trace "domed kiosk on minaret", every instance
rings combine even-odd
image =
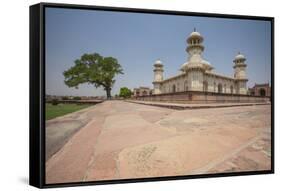
[[[204,39],[199,32],[195,31],[197,30],[195,28],[194,30],[188,37],[186,41],[188,45],[186,49],[186,51],[188,54],[188,59],[181,67],[181,71],[186,71],[190,69],[194,69],[196,68],[198,69],[211,71],[213,68],[209,62],[203,59],[202,55],[204,50],[204,48],[203,43]]]
[[[234,64],[233,69],[234,67],[234,77],[236,81],[236,83],[239,88],[239,90],[236,90],[241,94],[246,94],[247,92],[247,88],[246,84],[248,80],[246,76],[246,69],[247,65],[245,63],[246,59],[244,55],[239,52],[238,52],[237,56],[236,54],[234,61],[233,59]]]
[[[161,89],[161,83],[163,80],[163,74],[164,70],[163,69],[163,65],[160,59],[159,59],[155,61],[154,68],[154,79],[153,83],[154,87],[153,93],[156,94],[162,93],[161,92],[160,87]]]

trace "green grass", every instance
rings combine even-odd
[[[75,104],[63,104],[53,105],[49,103],[46,103],[46,111],[45,116],[46,114],[46,120],[48,120],[61,116],[86,108],[93,105],[87,104],[79,104],[81,105]]]

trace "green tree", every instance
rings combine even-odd
[[[53,104],[51,105],[58,105],[59,103],[58,99],[52,99],[51,103]]]
[[[63,72],[65,78],[64,83],[69,87],[73,87],[78,88],[79,85],[84,83],[93,84],[96,88],[103,87],[106,92],[107,98],[110,99],[111,97],[111,90],[115,82],[115,76],[119,74],[123,74],[123,70],[121,65],[119,64],[117,59],[112,57],[103,57],[97,53],[92,54],[86,54],[82,55],[80,59],[75,60],[75,65]]]
[[[62,100],[69,100],[69,97],[68,96],[64,96],[63,95]]]
[[[120,88],[120,91],[119,95],[120,97],[127,98],[131,97],[132,93],[132,92],[129,88],[125,87],[121,87],[123,88]]]
[[[74,100],[78,101],[81,100],[81,97],[77,96],[73,97],[73,101]]]

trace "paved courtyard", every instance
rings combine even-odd
[[[245,106],[189,110],[176,110],[165,108],[118,101],[107,101],[80,111],[47,122],[46,133],[46,149],[48,153],[46,165],[46,183],[54,183],[116,179],[198,174],[259,170],[270,170],[271,147],[270,143],[271,111],[270,105]]]

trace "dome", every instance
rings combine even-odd
[[[155,64],[162,64],[161,60],[159,59],[157,60],[156,60]]]
[[[210,70],[214,69],[213,68],[209,62],[205,60],[202,60],[201,63],[205,68],[205,69]]]
[[[213,68],[209,62],[205,60],[202,60],[198,62],[192,62],[188,61],[181,65],[180,71],[181,69],[182,71],[187,69],[189,67],[194,67],[194,66],[198,67],[202,67],[208,70],[212,70]]]
[[[162,66],[162,62],[159,58],[158,60],[156,60],[154,65]]]
[[[181,65],[181,68],[182,70],[190,63],[186,62],[185,63]]]
[[[190,33],[190,34],[187,39],[187,43],[191,43],[191,41],[195,39],[199,39],[199,43],[202,43],[203,42],[203,38],[200,33],[195,30],[197,29],[194,29],[194,31]]]
[[[208,65],[211,66],[211,65],[208,61],[204,60],[203,60],[200,62],[204,65]]]
[[[196,31],[194,31],[188,36],[191,37],[202,37],[200,33]]]
[[[157,65],[161,64],[162,65],[161,59],[160,61],[159,59],[155,61],[155,64],[159,64]]]
[[[235,56],[235,60],[245,60],[246,59],[244,55],[239,52],[238,55]]]

